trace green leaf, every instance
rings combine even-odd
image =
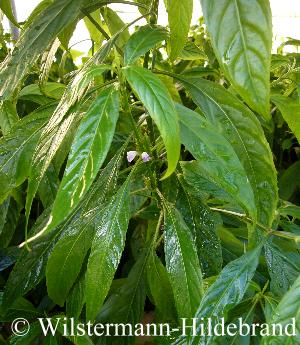
[[[143,68],[130,66],[123,69],[123,71],[127,79],[142,101],[156,124],[159,130],[166,147],[168,162],[168,169],[163,178],[170,176],[174,171],[177,165],[180,151],[180,144],[179,131],[178,116],[172,100],[167,89],[163,83],[152,73],[150,71]]]
[[[248,252],[239,258],[229,263],[222,271],[215,282],[207,289],[195,316],[198,320],[211,318],[212,328],[223,316],[226,320],[228,311],[238,304],[242,299],[253,276],[257,267],[261,250],[261,244],[260,246],[251,251]],[[202,337],[196,336],[192,338],[189,344],[194,345],[204,345],[212,344],[212,339],[207,333],[207,329],[203,332],[207,335]],[[199,327],[200,321],[197,326],[198,334],[200,333]]]
[[[29,174],[31,161],[36,144],[44,126],[54,108],[53,104],[45,107],[40,108],[32,113],[23,118],[15,124],[13,128],[5,137],[0,139],[0,202],[3,201],[14,188],[20,185],[25,181]]]
[[[10,98],[16,88],[36,61],[40,54],[44,52],[48,46],[63,28],[67,26],[78,16],[83,0],[74,1],[72,0],[57,0],[40,12],[37,17],[33,20],[32,24],[24,31],[17,43],[11,55],[9,55],[1,65],[0,70],[0,94],[4,100]]]
[[[226,75],[234,87],[247,103],[251,107],[256,111],[262,115],[268,120],[270,119],[269,104],[270,57],[272,42],[272,18],[269,1],[261,0],[256,0],[249,2],[242,0],[225,0],[219,1],[201,0],[201,4],[205,22],[209,31],[213,47],[218,60]]]
[[[100,46],[103,40],[103,36],[100,32],[90,20],[89,18],[85,17],[84,18],[84,22],[89,32],[91,38],[96,44]],[[100,10],[98,8],[97,10],[91,13],[90,14],[91,17],[101,26]]]
[[[178,195],[176,202],[176,206],[182,215],[186,224],[192,232],[194,237],[198,255],[201,265],[201,269],[204,275],[209,277],[217,274],[221,271],[223,262],[222,257],[222,250],[220,242],[216,232],[217,227],[220,226],[221,221],[217,215],[210,211],[208,207],[203,203],[201,199],[197,198],[190,193],[188,188],[181,182],[182,188],[180,193]]]
[[[79,277],[78,281],[74,284],[66,301],[66,313],[68,317],[73,317],[76,319],[78,319],[80,315],[85,302],[85,275],[83,274]]]
[[[125,245],[126,233],[129,221],[130,213],[129,186],[130,178],[128,178],[123,185],[101,213],[99,221],[96,229],[88,262],[86,278],[86,309],[87,319],[93,321],[102,305],[109,290],[112,281],[120,260]]]
[[[299,343],[300,339],[300,325],[299,321],[300,305],[300,278],[299,276],[292,286],[279,303],[274,312],[270,320],[269,325],[272,330],[272,324],[280,324],[283,329],[283,335],[281,336],[271,335],[266,337],[265,340],[264,345],[295,345]],[[290,333],[292,330],[292,326],[286,327],[293,322],[293,317],[295,320],[296,337],[287,336],[285,329]]]
[[[52,223],[57,224],[65,218],[77,205],[82,197],[89,188],[92,183],[105,159],[111,144],[115,130],[116,124],[119,114],[119,96],[114,86],[103,91],[93,102],[87,111],[78,129],[72,145],[64,175],[62,180],[54,203],[52,212],[53,218]]]
[[[29,178],[28,189],[26,203],[26,217],[28,221],[32,202],[39,185],[52,160],[66,137],[73,129],[79,116],[77,113],[78,102],[85,93],[93,78],[103,73],[108,68],[105,65],[95,66],[94,63],[101,62],[106,56],[110,50],[112,41],[109,41],[101,50],[94,55],[75,76],[69,84],[60,102],[54,112],[47,125],[42,132],[34,153]]]
[[[86,230],[81,228],[79,220],[81,215],[86,217],[89,213],[89,211],[95,209],[95,215],[102,206],[102,202],[114,192],[117,174],[120,162],[123,156],[125,144],[118,153],[106,167],[79,205],[67,219],[57,227],[50,232],[42,236],[41,233],[49,221],[50,210],[46,210],[38,219],[31,231],[35,235],[40,234],[32,243],[30,253],[27,249],[23,249],[21,254],[8,279],[4,295],[4,301],[5,307],[9,306],[14,300],[28,292],[44,278],[48,259],[57,241],[64,236],[72,236],[72,228],[79,232]],[[71,263],[74,265],[72,272],[76,271],[76,264],[80,272],[81,263],[77,259]],[[52,277],[56,283],[64,284],[64,281],[60,282],[54,277]],[[61,268],[62,262],[59,262],[57,269]],[[74,229],[74,222],[79,226]],[[64,256],[64,260],[69,259]],[[76,240],[76,236],[72,237]],[[76,274],[73,281],[76,279]],[[73,285],[72,280],[70,285]]]
[[[127,65],[133,64],[139,57],[143,55],[161,41],[165,40],[168,36],[167,32],[164,27],[158,26],[153,26],[148,25],[139,27],[137,31],[131,35],[125,46],[124,51],[124,64]]]
[[[11,4],[11,0],[1,0],[0,4],[0,8],[9,20],[11,22],[18,27],[19,27],[19,25],[14,16],[14,15]]]
[[[179,55],[180,59],[193,61],[196,60],[207,60],[207,58],[205,54],[194,42],[188,41],[185,45],[183,49]]]
[[[272,153],[261,126],[253,113],[229,92],[219,85],[199,78],[184,78],[180,77],[180,79],[191,94],[194,101],[214,127],[216,132],[221,133],[231,144],[244,167],[253,190],[257,211],[257,215],[258,221],[268,227],[271,227],[274,218],[278,200],[276,171],[273,161]]]
[[[106,8],[102,8],[101,14],[102,14],[104,20],[108,27],[109,31],[111,35],[115,35],[117,33],[125,27],[125,24],[118,15],[117,13],[108,7],[104,7]],[[123,32],[122,31],[116,41],[117,45],[122,48],[126,43],[129,40],[130,36],[128,29],[125,29]]]
[[[122,158],[123,158],[124,146],[105,168],[98,177],[94,184],[88,192],[86,200],[83,200],[84,206],[82,211],[78,217],[69,216],[74,220],[69,224],[56,245],[48,261],[46,275],[48,294],[57,304],[62,305],[66,298],[78,275],[87,252],[91,246],[95,232],[101,224],[102,218],[105,211],[103,209],[109,196],[114,192],[118,170]]]
[[[15,232],[19,219],[21,208],[11,195],[0,205],[0,238],[1,248],[5,248],[9,246]]]
[[[290,129],[291,129],[298,141],[299,144],[300,142],[300,106],[299,102],[285,96],[281,95],[272,95],[271,99],[274,104],[278,107],[284,119],[287,123]]]
[[[170,282],[173,290],[175,302],[179,318],[189,318],[194,316],[203,294],[202,276],[195,243],[190,230],[187,226],[178,210],[169,203],[165,201],[163,202],[165,217],[164,229],[165,243],[165,251],[166,267],[170,278]]]
[[[0,104],[0,127],[4,136],[7,135],[13,126],[19,119],[16,109],[16,107],[9,101],[1,101]]]
[[[279,196],[284,200],[289,200],[298,189],[300,186],[300,182],[298,178],[300,174],[300,161],[297,161],[291,165],[284,171],[280,177],[278,182],[279,188]]]
[[[97,322],[106,323],[112,323],[116,324],[120,323],[125,324],[131,324],[134,330],[134,325],[141,322],[144,311],[144,308],[146,296],[146,290],[145,277],[147,261],[150,251],[146,249],[140,256],[131,269],[128,276],[125,280],[125,282],[121,287],[111,294],[103,306],[97,317]],[[134,341],[134,337],[119,337],[114,336],[110,337],[106,337],[106,345],[112,345],[116,344],[121,345],[132,345]]]
[[[264,248],[266,261],[269,269],[269,273],[271,278],[270,288],[273,293],[279,296],[283,296],[290,287],[294,282],[300,273],[300,257],[298,253],[284,251],[279,247],[274,244],[267,242]]]
[[[180,121],[181,138],[182,142],[198,161],[200,166],[205,172],[208,178],[222,188],[235,199],[237,203],[245,209],[254,220],[256,219],[256,208],[252,189],[243,166],[237,156],[230,143],[220,134],[216,130],[207,120],[191,110],[178,104],[177,109]]]
[[[154,251],[152,251],[149,256],[147,263],[147,280],[152,297],[155,305],[155,312],[157,319],[165,322],[176,321],[177,317],[175,306],[174,297],[172,289],[166,269]]]
[[[171,50],[170,55],[170,60],[173,62],[182,51],[187,39],[193,12],[193,0],[183,0],[179,1],[173,0],[168,0],[167,3],[168,20],[170,29],[170,46]]]

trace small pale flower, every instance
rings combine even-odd
[[[147,152],[143,152],[141,155],[141,157],[143,161],[144,162],[148,162],[150,160],[150,156]]]
[[[132,162],[134,160],[138,153],[137,151],[128,151],[127,154],[127,160],[128,162]]]

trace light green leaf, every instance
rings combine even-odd
[[[1,0],[0,4],[0,8],[9,20],[11,22],[18,27],[19,27],[19,25],[14,16],[11,4],[11,0]]]
[[[108,7],[106,7],[101,9],[101,13],[106,24],[107,24],[109,31],[111,35],[114,35],[125,27],[125,24],[118,15],[117,13]],[[128,40],[129,40],[130,36],[128,29],[125,29],[119,36],[117,40],[116,41],[117,45],[121,48],[125,45]]]
[[[229,92],[219,85],[199,78],[184,78],[180,78],[196,103],[217,132],[223,135],[231,144],[233,148],[243,165],[253,190],[257,211],[258,221],[268,227],[271,227],[274,218],[278,200],[276,171],[273,161],[272,153],[261,126],[253,113]]]
[[[116,179],[121,160],[123,159],[124,147],[122,148],[104,169],[90,189],[87,194],[87,198],[81,202],[85,205],[79,215],[75,217],[71,214],[69,218],[73,219],[70,224],[67,224],[63,234],[62,233],[58,242],[55,246],[47,264],[46,276],[48,293],[51,298],[58,304],[63,305],[64,302],[79,273],[86,254],[92,244],[95,231],[101,223],[104,210],[103,209],[106,204],[107,199],[111,196],[115,189]]]
[[[17,113],[16,108],[10,101],[1,101],[0,104],[0,127],[2,132],[4,136],[7,135],[13,126],[19,119],[19,117]]]
[[[250,2],[246,0],[223,0],[217,1],[205,0],[201,0],[201,4],[205,22],[209,31],[213,47],[218,60],[226,75],[234,87],[247,103],[251,107],[256,111],[262,115],[268,120],[270,119],[269,102],[269,91],[270,57],[272,42],[272,18],[269,1],[261,0],[254,0]]]
[[[237,203],[245,209],[254,220],[256,219],[256,209],[253,192],[245,171],[230,143],[220,134],[216,130],[207,120],[191,110],[178,104],[177,109],[179,116],[181,127],[181,138],[182,142],[198,161],[198,166],[201,167],[211,181],[219,186],[235,199]]]
[[[181,1],[173,0],[168,0],[167,3],[168,20],[170,29],[170,43],[171,49],[170,56],[170,60],[173,62],[182,51],[185,45],[187,39],[193,12],[193,0],[179,0]]]
[[[103,303],[108,292],[121,257],[125,245],[126,233],[129,221],[130,211],[129,186],[130,178],[128,178],[123,185],[101,213],[99,221],[97,225],[88,262],[86,278],[86,309],[87,319],[93,321]]]
[[[20,37],[11,55],[8,55],[0,67],[0,94],[4,100],[12,97],[15,89],[23,79],[30,69],[36,62],[39,55],[45,51],[47,47],[54,39],[63,28],[67,26],[78,16],[83,0],[74,1],[72,0],[57,0],[41,11]]]
[[[290,129],[291,129],[300,144],[300,105],[298,101],[292,99],[282,95],[272,95],[271,99],[274,104],[278,107],[284,119],[287,123]]]
[[[202,317],[206,320],[211,317],[212,328],[223,316],[226,320],[228,311],[238,304],[242,299],[253,276],[257,267],[261,250],[261,245],[252,251],[248,252],[239,258],[229,263],[222,271],[215,282],[207,289],[195,316],[199,321],[197,328],[198,334],[200,333],[199,326],[202,322],[200,321]],[[207,336],[196,336],[191,339],[190,337],[184,338],[179,343],[189,338],[189,345],[207,345],[212,344],[212,337],[208,337],[207,324],[204,328],[204,333]]]
[[[207,58],[205,54],[194,42],[188,41],[185,45],[179,56],[180,59],[193,61],[194,60],[207,60]]]
[[[65,218],[79,202],[92,183],[105,159],[111,144],[115,130],[116,123],[119,115],[119,94],[113,86],[103,91],[92,103],[81,122],[74,139],[70,152],[65,172],[58,191],[53,207],[52,213],[54,226]]]
[[[60,102],[54,112],[47,125],[43,130],[37,145],[32,159],[32,163],[29,178],[28,189],[26,203],[26,217],[28,221],[32,202],[39,185],[52,160],[59,149],[64,140],[77,124],[78,116],[78,102],[85,93],[94,77],[100,75],[107,69],[107,65],[93,65],[98,62],[101,63],[110,50],[113,41],[109,41],[101,50],[94,55],[75,76],[69,84],[62,97]]]
[[[103,37],[101,33],[100,32],[90,20],[89,18],[85,17],[84,18],[84,22],[89,32],[91,38],[96,44],[100,46],[103,40]],[[98,8],[97,10],[91,13],[90,12],[90,16],[101,26],[102,25],[100,15],[100,11]]]
[[[127,65],[133,64],[139,57],[143,55],[157,44],[162,41],[166,39],[168,35],[166,30],[163,27],[146,25],[139,28],[129,39],[125,45],[124,54],[124,64]]]
[[[152,72],[143,68],[130,66],[123,69],[123,71],[127,79],[142,101],[156,124],[159,130],[166,147],[168,162],[168,169],[163,178],[170,176],[174,171],[177,165],[180,151],[180,144],[179,131],[178,116],[172,100],[166,87]]]
[[[194,316],[203,294],[202,276],[195,243],[190,230],[187,226],[178,210],[169,203],[165,201],[163,201],[165,222],[164,220],[165,251],[166,267],[170,278],[170,282],[173,290],[175,302],[179,318],[189,318]]]
[[[77,282],[74,284],[66,301],[66,313],[68,317],[73,317],[76,319],[78,319],[80,315],[85,302],[85,274],[82,274],[79,278]]]
[[[279,303],[270,319],[269,325],[272,330],[272,324],[280,324],[283,329],[283,335],[281,336],[271,335],[266,337],[265,340],[264,345],[295,345],[299,344],[300,338],[300,321],[299,317],[300,309],[300,278],[299,276],[292,286]],[[285,329],[290,333],[292,332],[292,328],[291,324],[288,328],[288,325],[292,323],[294,318],[295,324],[296,336],[294,337],[286,335]]]

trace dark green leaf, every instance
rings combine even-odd
[[[164,202],[165,218],[164,230],[165,238],[165,247],[166,267],[170,278],[170,282],[173,290],[175,302],[179,318],[186,318],[193,317],[199,304],[203,293],[202,276],[195,243],[190,230],[185,223],[177,209],[167,202]]]
[[[51,298],[57,303],[62,305],[66,298],[79,273],[88,249],[91,247],[94,235],[101,223],[104,210],[102,210],[108,197],[114,192],[118,170],[124,151],[123,147],[105,168],[99,176],[95,183],[88,192],[86,200],[83,200],[84,207],[79,217],[75,218],[67,227],[54,249],[48,261],[46,274],[48,293]]]
[[[206,320],[211,317],[212,328],[223,317],[226,319],[228,311],[238,304],[242,299],[253,276],[257,267],[261,249],[261,245],[252,251],[248,252],[241,257],[229,263],[222,271],[217,279],[208,289],[205,294],[197,311],[196,316],[200,321],[202,317]],[[208,337],[207,328],[205,332],[206,336],[201,337],[197,336],[192,338],[189,344],[194,345],[204,345],[212,344],[212,337]],[[179,343],[183,343],[184,339],[178,342]],[[198,331],[199,333],[199,326],[197,326]]]
[[[127,79],[142,101],[156,124],[159,130],[166,147],[168,162],[168,169],[163,178],[165,178],[172,174],[176,167],[178,161],[180,148],[178,116],[172,100],[167,89],[161,81],[154,74],[147,70],[140,67],[136,67],[130,66],[123,69],[123,71]]]
[[[54,109],[54,105],[50,105],[37,110],[16,123],[12,130],[5,137],[0,139],[0,202],[3,201],[12,189],[22,184],[29,175],[31,159],[38,139],[41,134],[42,129],[50,115]]]
[[[280,324],[283,329],[283,336],[275,335],[271,335],[265,338],[265,345],[297,345],[300,340],[300,326],[299,322],[300,304],[300,278],[299,276],[292,286],[282,299],[274,311],[269,322],[271,329],[273,324]],[[287,325],[292,323],[294,318],[295,325],[296,335],[297,336],[293,337],[287,335],[285,331],[286,329],[289,333],[293,331],[291,325],[288,327]]]
[[[150,290],[153,299],[155,304],[155,311],[157,319],[162,321],[173,322],[177,320],[177,316],[175,308],[174,296],[167,272],[165,267],[157,256],[155,252],[151,252],[148,259],[147,266],[147,280]]]
[[[167,38],[167,31],[163,27],[146,25],[141,27],[130,37],[125,46],[124,53],[124,64],[127,65],[133,64],[137,59],[160,42]]]
[[[14,16],[14,15],[11,4],[11,0],[1,0],[0,4],[0,8],[6,16],[14,25],[19,26],[19,25]]]
[[[101,213],[97,224],[90,254],[88,262],[86,280],[86,311],[88,320],[94,320],[108,292],[116,270],[118,266],[125,245],[126,233],[129,221],[130,212],[129,191],[129,185],[130,179],[128,178],[123,185]]]
[[[256,218],[256,208],[252,188],[247,177],[245,170],[230,143],[220,134],[216,130],[207,120],[191,110],[183,106],[178,105],[177,110],[180,120],[181,138],[182,142],[198,161],[200,166],[205,172],[208,178],[222,188],[236,200],[250,215],[255,220]]]
[[[180,78],[186,87],[191,94],[194,101],[199,107],[217,131],[223,135],[231,144],[244,167],[253,190],[257,211],[258,221],[268,227],[271,227],[275,214],[278,199],[277,192],[277,183],[276,172],[271,151],[262,129],[254,114],[229,92],[219,85],[199,78]]]
[[[255,0],[250,2],[242,0],[223,0],[219,1],[201,0],[202,9],[204,17],[212,42],[217,57],[226,75],[238,92],[252,108],[268,119],[270,119],[269,106],[269,87],[270,57],[272,42],[272,19],[269,1],[261,0]]]

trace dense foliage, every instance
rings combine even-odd
[[[300,116],[299,89],[300,55],[296,53],[283,54],[286,45],[300,45],[299,41],[290,39],[279,47],[276,54],[272,54],[272,17],[268,0],[201,0],[203,16],[198,25],[191,27],[193,0],[166,0],[169,27],[157,26],[158,0],[128,1],[111,1],[136,6],[141,13],[136,21],[125,25],[109,5],[110,1],[80,0],[42,0],[25,23],[15,23],[9,0],[1,0],[0,9],[22,31],[17,43],[0,28],[0,204],[0,318],[2,322],[0,344],[130,344],[134,343],[177,344],[300,344],[300,230],[299,165]],[[176,327],[182,318],[210,318],[215,325],[222,319],[235,323],[241,316],[246,323],[288,324],[295,316],[298,335],[294,337],[280,336],[250,337],[180,336],[144,338],[124,337],[63,337],[60,328],[55,337],[43,336],[37,322],[37,317],[54,317],[75,317],[77,322],[128,323],[168,323]],[[76,63],[78,54],[69,42],[77,23],[83,18],[91,36],[91,49],[79,67]],[[19,316],[31,321],[30,331],[21,338],[11,334],[10,323]],[[139,18],[147,19],[147,25],[139,25]]]

